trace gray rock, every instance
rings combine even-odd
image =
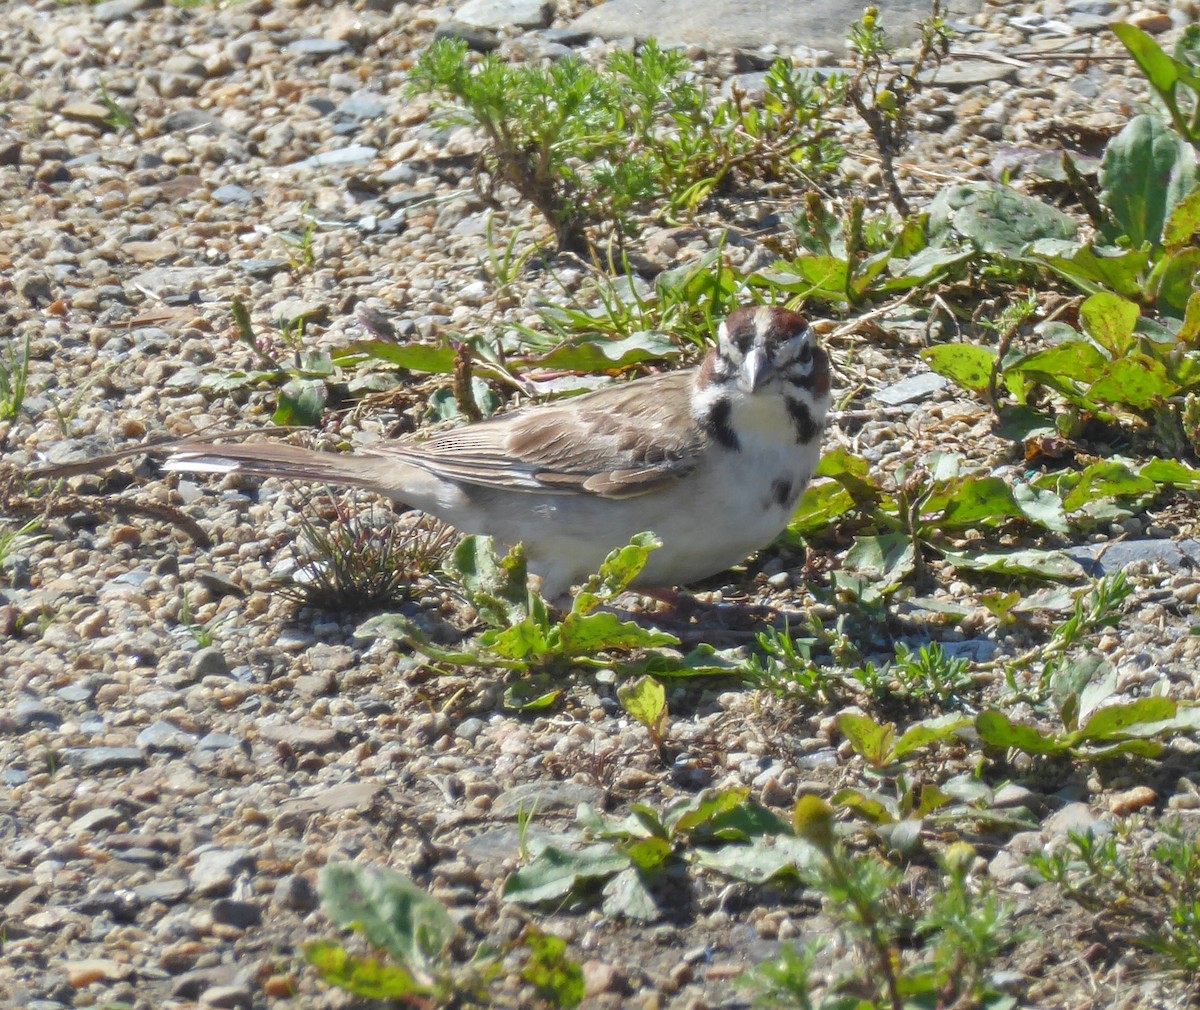
[[[197,678],[201,678],[205,676],[227,676],[229,672],[228,664],[223,652],[219,647],[211,646],[202,649],[194,655],[190,664],[190,673]]]
[[[368,93],[360,92],[350,96],[337,107],[338,113],[361,120],[367,120],[379,118],[387,113],[387,106],[378,98]]]
[[[455,736],[461,739],[473,742],[484,729],[484,724],[482,720],[473,717],[465,720],[455,729]]]
[[[952,91],[962,91],[978,85],[1008,80],[1015,74],[1017,68],[1009,64],[997,61],[973,59],[960,59],[945,62],[939,67],[920,75],[922,82],[935,84]]]
[[[41,701],[27,699],[18,702],[13,711],[14,720],[18,729],[26,730],[38,726],[56,727],[63,721],[59,715]]]
[[[203,992],[200,997],[199,1004],[202,1009],[207,1008],[214,1010],[248,1010],[252,1004],[252,995],[250,989],[244,985],[225,985],[211,987]]]
[[[91,685],[84,683],[74,683],[59,689],[55,692],[58,697],[64,701],[74,704],[84,704],[90,702],[94,696],[95,690]]]
[[[466,43],[470,50],[483,53],[495,51],[500,45],[499,38],[492,32],[485,29],[459,23],[455,21],[447,21],[439,24],[434,30],[434,40],[446,38],[460,40]]]
[[[264,741],[276,745],[285,745],[296,753],[328,751],[338,744],[338,733],[330,726],[308,726],[274,722],[267,720],[258,720],[255,725],[259,738]]]
[[[274,901],[282,907],[305,913],[315,908],[318,903],[318,896],[315,889],[308,879],[298,874],[293,873],[282,877],[278,882],[274,891]]]
[[[106,0],[91,8],[91,15],[99,23],[106,24],[126,19],[138,11],[150,5],[149,0]]]
[[[175,999],[195,1000],[208,991],[235,984],[237,977],[237,969],[232,964],[222,964],[211,967],[197,968],[180,974],[172,985],[171,994]]]
[[[240,747],[242,743],[240,739],[229,734],[218,732],[210,732],[201,738],[196,745],[197,751],[217,751]]]
[[[928,371],[909,376],[898,382],[882,388],[874,393],[874,399],[888,406],[896,406],[925,400],[946,388],[950,384],[946,378],[932,371]]]
[[[295,168],[310,170],[325,170],[364,165],[370,163],[378,154],[378,148],[365,145],[349,145],[340,149],[316,154],[295,164]]]
[[[214,201],[220,204],[247,204],[253,201],[254,197],[253,192],[235,184],[226,184],[212,191],[211,196]]]
[[[1098,836],[1109,834],[1113,829],[1112,822],[1094,814],[1085,802],[1073,802],[1066,805],[1046,819],[1042,825],[1043,831],[1052,836],[1065,836],[1071,832],[1088,833]]]
[[[1089,576],[1099,577],[1118,572],[1134,562],[1156,562],[1167,568],[1174,569],[1191,570],[1200,565],[1200,541],[1190,540],[1177,541],[1162,539],[1146,539],[1082,545],[1069,548],[1064,552],[1081,564]]]
[[[196,743],[198,737],[164,721],[157,721],[144,729],[138,736],[136,740],[138,746],[150,752],[168,752],[183,753],[191,749]]]
[[[94,748],[71,748],[63,751],[63,758],[69,764],[83,772],[89,773],[107,770],[142,767],[145,763],[145,755],[140,749],[123,747],[96,747]]]
[[[470,0],[456,9],[455,18],[458,22],[474,27],[496,30],[508,27],[531,29],[548,27],[553,17],[553,6],[545,0]]]
[[[247,850],[239,848],[229,849],[206,847],[199,850],[197,862],[190,870],[190,882],[194,892],[202,896],[226,895],[231,888],[236,877],[243,872],[252,872],[255,866],[254,856]]]
[[[861,12],[837,0],[808,0],[801,15],[794,0],[708,0],[704,4],[689,0],[608,0],[577,17],[570,27],[609,39],[654,37],[663,42],[699,43],[714,48],[760,48],[769,44],[789,47],[800,44],[843,53],[848,26]],[[929,6],[921,0],[885,0],[877,5],[882,10],[881,20],[891,36],[902,44],[915,37],[914,25],[929,14]],[[981,0],[968,0],[955,6],[956,16],[966,17],[982,8]]]
[[[135,895],[142,904],[160,903],[165,904],[174,904],[184,899],[192,891],[188,881],[182,878],[165,878],[132,888]]]
[[[322,38],[299,39],[287,47],[289,52],[309,57],[322,58],[337,54],[350,52],[352,48],[349,42],[342,40]]]
[[[225,898],[215,900],[211,907],[211,912],[214,922],[244,929],[259,925],[262,921],[262,908],[257,904],[250,901],[243,901]]]
[[[74,833],[108,830],[112,830],[118,827],[124,819],[124,815],[119,810],[109,807],[99,807],[85,813],[72,822],[70,830]]]

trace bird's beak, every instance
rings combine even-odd
[[[753,393],[757,391],[770,376],[774,369],[763,348],[755,347],[745,355],[742,364],[739,384],[743,390]]]

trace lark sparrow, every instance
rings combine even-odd
[[[531,572],[541,577],[543,595],[554,600],[598,568],[607,553],[644,529],[656,532],[664,546],[653,552],[637,584],[658,589],[688,583],[725,570],[773,540],[784,529],[815,467],[830,399],[829,360],[803,316],[772,306],[737,310],[719,328],[717,345],[698,367],[639,379],[547,405],[532,407],[415,441],[384,441],[351,454],[320,452],[281,443],[246,442],[222,445],[185,441],[164,446],[167,470],[197,473],[240,473],[366,488],[436,516],[463,532],[487,534],[506,544],[524,543]]]

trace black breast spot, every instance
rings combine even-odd
[[[716,401],[710,409],[704,422],[705,430],[717,443],[725,448],[735,451],[740,451],[740,441],[731,424],[732,404],[727,398]]]
[[[812,441],[818,433],[818,428],[807,405],[801,401],[788,397],[786,401],[787,412],[791,419],[796,432],[796,439],[797,443]]]

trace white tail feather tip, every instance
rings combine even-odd
[[[184,457],[174,457],[166,460],[162,465],[163,469],[170,472],[180,472],[204,474],[227,474],[235,472],[239,469],[240,465],[237,461],[214,459],[191,459]]]

